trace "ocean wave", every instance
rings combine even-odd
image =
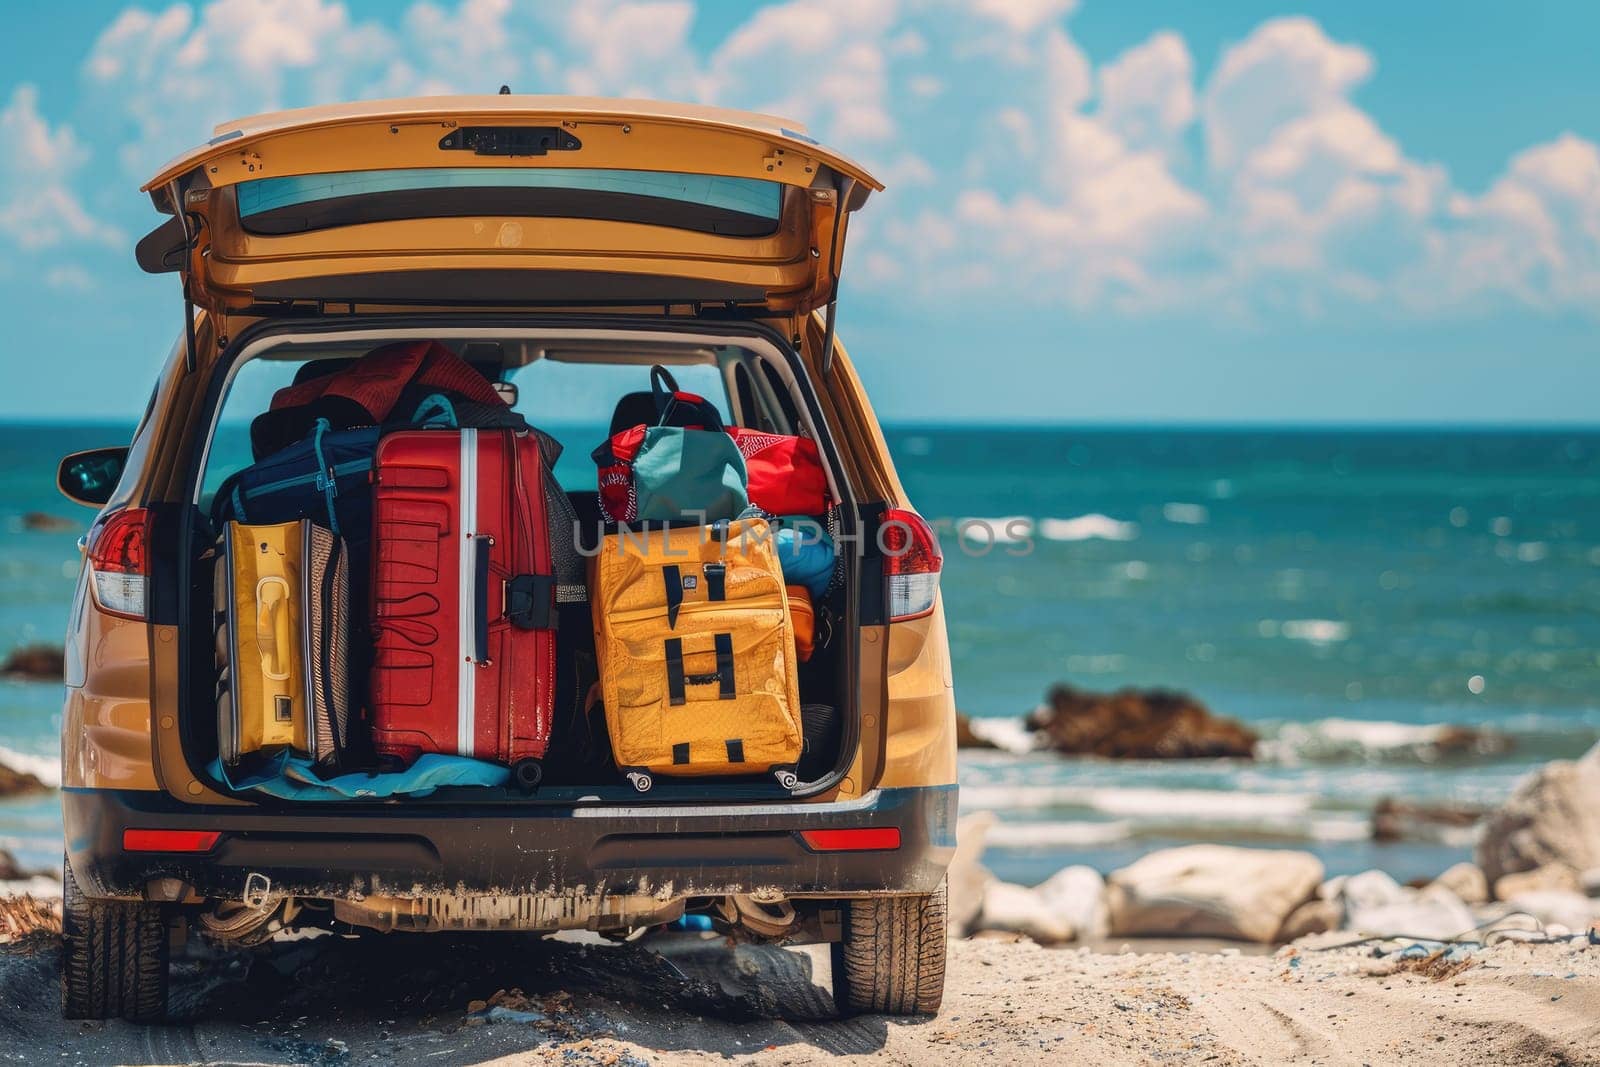
[[[1091,513],[1071,518],[1044,518],[1039,521],[1038,528],[1040,535],[1051,541],[1073,542],[1094,539],[1117,541],[1129,541],[1138,537],[1139,529],[1137,523],[1118,520],[1100,513]]]
[[[911,435],[903,439],[900,443],[902,448],[907,455],[920,457],[930,455],[933,449],[933,440],[925,435]]]
[[[56,788],[61,784],[60,756],[51,756],[23,753],[0,744],[0,763],[18,771],[32,774],[44,784]]]
[[[1177,524],[1200,525],[1206,524],[1209,520],[1209,509],[1204,505],[1180,502],[1169,502],[1163,505],[1162,512],[1163,517],[1166,521]]]
[[[0,896],[14,896],[29,895],[39,899],[52,899],[62,896],[62,882],[42,875],[35,875],[24,879],[0,880]]]
[[[1021,718],[991,718],[969,717],[968,721],[974,735],[995,745],[1004,752],[1022,754],[1038,750],[1045,741],[1038,732],[1029,730]]]
[[[1117,820],[1101,821],[997,821],[985,834],[986,847],[998,850],[1023,850],[1039,848],[1088,848],[1156,839],[1169,839],[1202,841],[1220,837],[1230,841],[1263,844],[1331,844],[1361,841],[1370,838],[1370,824],[1363,816],[1330,814],[1322,816],[1266,821],[1244,825],[1218,825],[1210,822]]]
[[[1397,762],[1436,763],[1444,759],[1499,756],[1521,746],[1514,736],[1491,729],[1474,729],[1442,724],[1416,724],[1391,721],[1330,718],[1307,723],[1286,723],[1267,728],[1267,734],[1256,746],[1255,755],[1259,761],[1291,765],[1308,762]]]
[[[1051,846],[1060,847],[1102,845],[1117,843],[1134,836],[1134,827],[1129,823],[1121,821],[1101,822],[1062,821],[1058,822],[999,822],[989,828],[985,836],[986,845],[991,848],[1008,849],[1020,849]]]
[[[964,785],[959,795],[962,808],[974,810],[1043,810],[1077,808],[1121,818],[1165,818],[1245,823],[1268,818],[1301,817],[1310,811],[1313,799],[1310,795],[1259,793],[1214,790],[1123,787]]]
[[[1323,843],[1362,841],[1371,838],[1371,823],[1365,816],[1339,815],[1330,815],[1311,818],[1308,823],[1307,840]]]
[[[1008,544],[1025,542],[1031,537],[1034,529],[1034,519],[1023,514],[997,517],[965,517],[958,520],[955,527],[957,534],[966,544],[978,547],[994,544]]]
[[[1301,619],[1289,620],[1261,619],[1257,625],[1258,633],[1264,637],[1271,638],[1280,636],[1287,639],[1303,641],[1316,645],[1326,645],[1347,640],[1350,633],[1349,624],[1338,620],[1322,619]]]

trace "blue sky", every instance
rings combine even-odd
[[[884,418],[1296,422],[1594,422],[1600,385],[1600,217],[1600,6],[1584,4],[1307,4],[969,0],[800,0],[763,6],[684,0],[595,1],[578,8],[501,0],[221,0],[197,4],[77,3],[15,15],[0,51],[0,302],[10,325],[0,417],[133,416],[181,322],[177,281],[138,272],[131,244],[158,219],[136,187],[163,160],[240,114],[336,99],[497,88],[684,98],[791,114],[887,180],[853,232],[839,326]]]

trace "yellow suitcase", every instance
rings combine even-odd
[[[304,520],[274,525],[226,524],[216,574],[216,600],[226,610],[226,624],[218,634],[219,686],[219,755],[231,767],[247,754],[289,749],[331,769],[338,765],[348,723],[346,663],[347,583],[343,544],[329,531]]]
[[[758,518],[724,524],[609,535],[590,564],[596,643],[607,725],[617,766],[641,793],[652,787],[654,774],[693,776],[772,774],[785,789],[795,789],[802,745],[794,636],[784,582],[767,523]]]

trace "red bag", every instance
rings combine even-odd
[[[608,521],[629,524],[637,522],[637,504],[633,476],[633,463],[642,444],[647,427],[640,424],[611,436],[591,454],[597,465],[597,479],[599,503],[602,513]]]
[[[673,376],[662,366],[653,367],[650,375],[660,425],[726,430],[746,462],[749,503],[775,516],[820,515],[828,510],[827,481],[816,443],[812,439],[722,424],[716,408],[699,396],[679,390]],[[637,516],[632,464],[643,442],[647,425],[641,424],[616,433],[592,453],[598,467],[598,488],[602,512],[612,522],[633,523]]]
[[[482,374],[436,340],[397,342],[373,350],[341,371],[277,390],[267,411],[256,418],[251,427],[252,448],[259,459],[303,438],[319,417],[328,418],[334,428],[381,424],[395,415],[407,417],[411,412],[395,412],[404,392],[439,392],[496,410],[507,408],[504,400]]]
[[[556,591],[539,443],[534,433],[471,429],[396,432],[381,438],[375,463],[372,614],[375,652],[370,691],[373,742],[378,755],[409,761],[426,752],[451,753],[511,765],[518,783],[529,790],[538,783],[551,733],[555,685]]]
[[[769,514],[779,516],[815,516],[826,512],[828,507],[827,482],[816,443],[809,438],[771,433],[740,427],[727,427],[746,463],[748,479],[748,494],[751,503]]]

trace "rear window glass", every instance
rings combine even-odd
[[[596,470],[591,452],[609,437],[612,422],[619,419],[623,427],[654,421],[655,415],[648,366],[593,363],[570,363],[542,360],[511,372],[508,379],[519,387],[516,408],[530,423],[552,434],[564,447],[554,472],[565,490],[595,490]],[[718,367],[706,364],[674,366],[670,370],[679,387],[713,402],[725,422],[729,420],[727,398]]]
[[[501,375],[518,387],[516,409],[533,425],[551,434],[563,447],[555,472],[565,490],[593,491],[596,486],[596,468],[590,453],[609,437],[611,421],[620,417],[628,426],[654,418],[649,366],[541,360]],[[299,360],[253,359],[239,366],[226,392],[201,477],[200,507],[208,515],[217,490],[228,477],[252,463],[249,426],[255,416],[268,409],[274,393],[298,380],[303,365]],[[670,371],[680,386],[713,402],[726,422],[729,418],[727,396],[718,367],[708,364],[673,366]]]
[[[775,232],[781,211],[782,184],[763,180],[665,172],[570,168],[473,167],[365,171],[256,179],[238,184],[236,194],[241,222],[248,231],[264,235],[287,234],[360,223],[431,217],[500,216],[579,218],[651,224],[731,236],[765,236]]]

